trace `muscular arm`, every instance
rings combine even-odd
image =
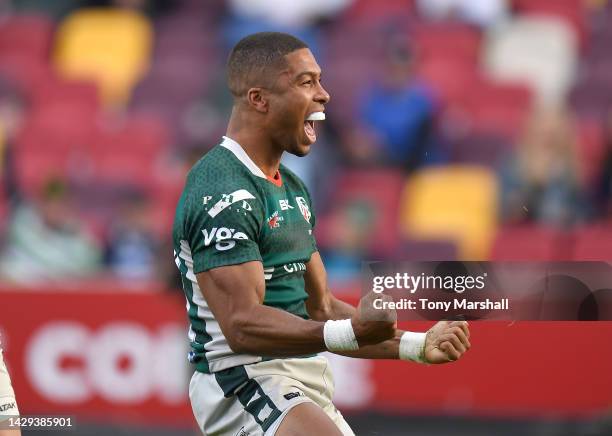
[[[306,320],[281,310],[263,305],[265,286],[263,267],[260,262],[254,261],[241,264],[221,267],[197,274],[197,281],[233,352],[278,357],[295,356],[320,352],[326,349],[323,336],[323,322],[312,320]]]
[[[330,319],[334,320],[352,318],[357,310],[355,307],[336,298],[329,290],[327,284],[327,275],[321,258],[319,252],[314,252],[306,266],[305,281],[305,287],[309,297],[306,302],[306,307],[311,319],[324,322]],[[345,355],[351,357],[371,359],[399,359],[399,340],[404,331],[396,329],[395,336],[391,339],[372,345],[360,346],[359,350],[353,351],[339,352],[335,354]]]
[[[198,284],[224,335],[227,339],[230,347],[234,352],[275,357],[285,357],[316,353],[326,350],[324,335],[324,322],[318,319],[306,320],[282,310],[263,305],[265,286],[263,267],[258,260],[240,264],[215,268],[196,275]],[[392,337],[394,333],[394,321],[360,321],[358,316],[353,318],[353,325],[356,338],[360,346],[378,343]]]

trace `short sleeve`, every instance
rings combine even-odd
[[[194,264],[194,273],[198,273],[222,266],[238,264],[250,261],[263,261],[259,249],[259,236],[264,214],[260,201],[256,196],[253,189],[240,188],[231,190],[231,192],[199,192],[191,195],[185,205],[185,235],[189,243]]]

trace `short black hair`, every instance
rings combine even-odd
[[[252,86],[262,86],[265,78],[274,77],[270,73],[286,66],[285,55],[299,49],[308,48],[308,45],[299,39],[289,34],[277,32],[259,32],[245,37],[236,44],[229,55],[227,71],[228,88],[235,97],[243,96]]]

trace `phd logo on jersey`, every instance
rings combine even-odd
[[[299,207],[300,211],[307,222],[310,222],[311,214],[307,203],[304,197],[298,196],[299,197],[295,197],[297,203]]]
[[[230,208],[234,204],[238,202],[242,202],[242,208],[247,211],[251,211],[252,209],[251,205],[245,200],[254,199],[256,198],[251,193],[244,189],[240,189],[229,194],[222,194],[221,199],[215,203],[210,210],[207,209],[210,216],[214,218],[225,209]],[[210,196],[203,196],[203,204],[206,205],[213,198]]]
[[[220,251],[231,250],[236,244],[236,240],[240,239],[244,240],[248,239],[247,235],[242,232],[236,232],[235,229],[229,229],[225,227],[218,228],[214,226],[210,232],[206,229],[202,230],[204,237],[204,245],[209,246],[214,240],[215,244],[215,248]]]

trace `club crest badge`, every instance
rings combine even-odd
[[[307,222],[310,222],[311,217],[311,213],[307,203],[304,197],[295,197],[296,201],[298,205],[300,211],[304,218]]]

